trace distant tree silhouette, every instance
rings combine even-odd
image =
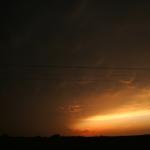
[[[8,138],[9,137],[8,134],[3,134],[2,133],[1,138]]]
[[[50,137],[52,138],[60,138],[62,136],[59,134],[55,134]]]

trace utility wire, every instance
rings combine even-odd
[[[79,65],[81,66],[77,66],[61,65],[17,65],[12,64],[8,65],[0,66],[2,68],[44,68],[59,69],[89,69],[104,70],[110,70],[108,69],[115,70],[139,70],[150,71],[150,67],[116,67],[100,66],[83,66]]]

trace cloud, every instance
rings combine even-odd
[[[90,113],[84,116],[80,116],[69,126],[74,130],[82,135],[95,135],[101,133],[108,135],[106,134],[127,134],[127,132],[133,133],[134,129],[136,133],[139,133],[139,131],[148,128],[150,124],[150,88],[135,87],[134,89],[130,89],[126,87],[123,88],[115,91],[107,91],[99,96],[99,99],[103,99],[103,103],[101,100],[98,104],[98,101],[93,101],[94,105],[94,111],[91,111],[91,110],[90,106],[88,109]]]
[[[76,113],[81,111],[81,106],[79,105],[72,105],[68,106],[68,111],[72,113]]]
[[[132,85],[133,85],[136,79],[136,74],[134,72],[128,79],[124,79],[119,81],[121,83],[125,85],[131,86]]]
[[[58,110],[61,112],[66,113],[77,113],[82,111],[82,107],[81,106],[76,104],[71,104],[73,105],[61,106],[60,106]]]
[[[131,85],[132,84],[134,80],[133,79],[131,80],[121,80],[120,83],[127,85]]]

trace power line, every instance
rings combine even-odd
[[[12,67],[17,68],[44,68],[59,69],[85,69],[100,70],[139,70],[150,71],[150,67],[116,67],[100,66],[83,66],[79,65],[81,66],[77,66],[61,65],[10,65],[12,64],[8,65],[0,66],[2,68],[14,68]]]
[[[114,77],[119,77],[132,76],[129,74],[124,74],[127,73],[129,71],[150,71],[150,68],[148,67],[117,67],[99,66],[78,66],[60,65],[22,65],[9,64],[2,66],[0,66],[1,69],[0,72],[1,73],[3,74],[1,78],[1,79],[6,80],[41,80],[60,81],[79,82],[100,82],[104,81],[106,82],[113,81],[114,80]],[[80,79],[80,77],[82,78],[83,76],[81,73],[81,77],[79,74],[70,74],[70,72],[67,74],[63,74],[65,72],[58,72],[62,74],[54,74],[53,75],[57,78],[51,78],[52,76],[48,76],[52,73],[49,74],[49,71],[53,71],[50,69],[55,69],[68,71],[72,71],[90,70],[95,71],[99,70],[102,71],[107,71],[111,70],[115,73],[110,73],[109,75],[110,79],[112,76],[113,80],[112,78],[111,80],[107,79],[105,72],[104,74],[99,74],[98,76],[95,74],[92,76],[98,78],[96,79]],[[79,77],[78,79],[73,79],[67,78],[71,76],[74,75],[75,77]],[[60,78],[59,77],[62,77],[59,75],[63,75],[65,77],[64,79]],[[34,73],[37,73],[38,76],[34,76],[37,75]],[[118,73],[116,72],[117,70],[119,71]],[[56,75],[58,76],[58,79],[56,76]],[[90,77],[88,74],[87,77],[89,76]],[[36,71],[37,71],[39,72],[35,72]],[[126,72],[121,72],[124,71]],[[5,75],[6,72],[6,77]]]

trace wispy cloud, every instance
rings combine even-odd
[[[61,106],[60,106],[58,110],[61,112],[66,113],[77,113],[81,111],[82,111],[82,109],[81,105],[75,104],[71,104],[73,105]]]

